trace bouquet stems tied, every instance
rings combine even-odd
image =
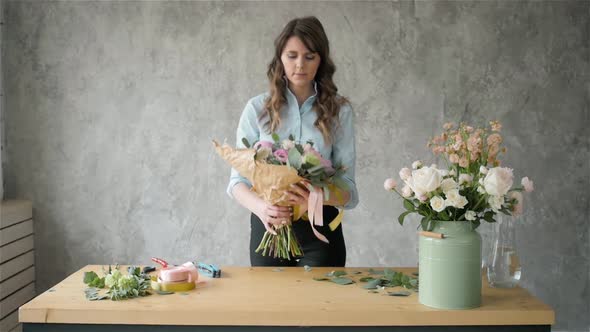
[[[281,225],[275,228],[277,235],[273,235],[271,232],[266,231],[258,247],[255,251],[257,253],[262,253],[263,256],[271,256],[275,258],[290,260],[291,258],[301,257],[303,253],[297,240],[291,224],[284,225]]]

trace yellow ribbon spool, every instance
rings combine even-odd
[[[151,285],[152,289],[157,291],[174,292],[183,292],[191,290],[196,287],[195,282],[160,282],[151,280]]]

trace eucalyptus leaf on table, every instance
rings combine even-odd
[[[331,281],[340,285],[346,285],[353,284],[354,282],[352,279],[344,277],[334,277],[336,278],[332,278]]]
[[[85,272],[83,282],[89,286],[85,291],[86,298],[91,301],[96,300],[102,300],[110,298],[112,300],[119,300],[150,295],[151,285],[151,280],[149,275],[140,272],[138,267],[132,266],[128,268],[128,275],[123,275],[117,268],[113,270],[110,266],[108,272],[105,276],[101,278],[93,271]],[[99,295],[99,289],[109,287],[105,295]]]
[[[391,296],[406,297],[411,295],[411,293],[407,291],[399,291],[395,292],[388,292],[387,295]]]
[[[379,279],[371,279],[373,280],[369,280],[363,287],[363,288],[368,289],[377,289],[381,284],[381,280]]]

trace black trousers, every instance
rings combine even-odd
[[[323,210],[324,226],[313,226],[329,240],[329,244],[323,242],[316,237],[308,221],[302,220],[294,221],[292,225],[295,234],[303,252],[303,257],[297,259],[285,260],[271,257],[254,252],[259,245],[266,230],[260,219],[254,214],[251,215],[250,259],[252,266],[303,266],[307,265],[313,267],[323,266],[344,267],[346,260],[346,250],[341,224],[332,232],[328,225],[338,214],[338,210],[335,207],[329,206],[324,206]]]

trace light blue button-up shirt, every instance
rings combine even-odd
[[[350,199],[343,209],[353,209],[358,203],[358,193],[355,182],[355,161],[356,157],[353,114],[351,106],[347,103],[341,106],[339,116],[340,126],[332,130],[332,144],[326,144],[321,131],[314,126],[317,116],[316,112],[312,109],[317,93],[307,99],[300,107],[294,94],[287,87],[287,106],[280,112],[281,123],[276,132],[282,141],[292,135],[296,141],[304,143],[308,140],[313,141],[314,147],[325,159],[328,155],[334,166],[345,166],[347,171],[343,174],[343,178],[348,184]],[[236,147],[245,148],[241,138],[245,138],[251,143],[260,140],[273,142],[272,133],[267,133],[261,120],[261,115],[265,114],[264,107],[264,102],[269,97],[269,93],[264,93],[249,100],[240,118],[236,136]],[[229,184],[227,188],[228,195],[233,198],[232,189],[237,183],[242,182],[251,187],[251,183],[232,168]]]

